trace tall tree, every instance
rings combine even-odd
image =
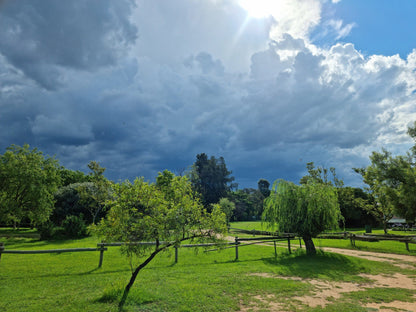
[[[308,175],[303,176],[300,181],[300,184],[314,183],[318,183],[323,184],[332,185],[338,188],[342,187],[344,184],[342,180],[338,179],[336,175],[336,171],[334,167],[330,167],[329,172],[327,168],[321,166],[315,167],[314,162],[308,162],[306,165],[308,171]],[[331,173],[332,177],[328,175]]]
[[[223,156],[217,159],[213,156],[209,157],[204,153],[196,155],[196,160],[190,173],[190,179],[195,191],[200,194],[203,205],[208,209],[210,209],[210,205],[218,202],[221,198],[226,197],[228,192],[235,186],[232,182],[234,181],[234,177],[231,176],[232,172],[227,169]]]
[[[388,221],[392,218],[395,213],[399,213],[409,221],[414,222],[416,215],[416,197],[415,193],[416,181],[416,169],[411,160],[411,155],[393,157],[391,153],[383,149],[382,152],[373,152],[370,158],[372,164],[364,168],[354,168],[356,172],[362,175],[364,183],[368,185],[368,189],[375,199],[374,205],[368,207],[369,212],[371,213],[383,224],[384,232],[387,233],[387,229]]]
[[[353,228],[363,227],[366,225],[375,225],[377,221],[372,214],[368,213],[374,205],[374,200],[372,196],[367,192],[360,188],[346,187],[336,189],[338,192],[338,199],[340,207],[341,213],[344,219],[344,226],[347,227],[355,227]]]
[[[387,233],[387,223],[395,212],[406,218],[407,221],[413,223],[416,218],[416,156],[416,143],[405,156],[392,156],[391,153],[384,149],[380,152],[373,152],[370,158],[372,164],[364,168],[353,168],[356,172],[362,175],[364,182],[370,187],[368,188],[375,198],[375,203],[370,210],[383,224],[385,233]],[[408,128],[408,135],[416,142],[416,121],[412,126]]]
[[[54,194],[60,183],[59,166],[57,160],[53,158],[44,156],[43,153],[35,148],[31,150],[29,145],[25,144],[24,146],[11,145],[4,154],[0,156],[0,219],[8,224],[11,223],[15,226],[23,220],[27,218],[31,224],[35,226],[47,221],[54,207]]]
[[[232,219],[236,221],[251,221],[260,218],[262,214],[263,210],[263,205],[264,197],[262,193],[258,189],[250,188],[245,188],[229,192],[228,198],[235,204],[235,208]]]
[[[226,229],[225,215],[216,208],[209,214],[194,196],[192,188],[186,177],[178,177],[167,171],[159,174],[156,184],[150,184],[141,179],[136,179],[134,183],[126,182],[114,186],[115,191],[113,197],[109,202],[110,209],[105,220],[104,218],[95,229],[109,241],[133,242],[138,241],[155,242],[155,245],[149,245],[127,244],[122,247],[122,251],[126,254],[130,261],[132,272],[131,278],[126,286],[119,305],[121,309],[139,272],[149,263],[153,260],[156,255],[174,246],[178,246],[184,241],[204,242],[208,240],[214,242],[218,240],[217,234],[224,234]]]
[[[265,179],[260,179],[258,182],[258,189],[262,194],[264,198],[267,198],[270,194],[270,188],[269,190],[270,185],[269,181]]]
[[[341,215],[337,197],[337,193],[334,187],[327,184],[319,183],[308,183],[299,186],[283,180],[277,180],[273,185],[271,194],[265,201],[265,205],[263,215],[263,221],[267,222],[271,228],[276,227],[277,231],[289,233],[296,233],[302,237],[305,243],[306,249],[308,254],[312,255],[316,254],[316,250],[312,238],[316,236],[323,231],[337,228]]]

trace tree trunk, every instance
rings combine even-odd
[[[174,245],[173,243],[169,243],[161,248],[157,247],[155,251],[142,263],[138,266],[132,274],[132,275],[129,282],[125,288],[123,294],[123,295],[119,303],[119,311],[122,311],[124,305],[130,290],[135,281],[137,276],[141,269],[142,269],[160,252]],[[198,236],[194,236],[185,238],[179,240],[180,242],[186,240],[193,239],[191,238],[195,238]],[[158,240],[157,238],[157,246],[159,246]]]
[[[141,269],[145,267],[159,252],[167,248],[168,247],[163,247],[163,248],[155,250],[145,261],[138,266],[132,274],[132,275],[129,282],[125,288],[123,294],[122,298],[119,303],[119,311],[122,311],[122,309],[124,305],[130,290],[130,289],[134,283],[137,276]]]
[[[386,235],[388,234],[387,226],[387,222],[385,220],[383,223],[383,228],[385,236]]]
[[[313,242],[312,237],[308,236],[303,236],[303,239],[305,243],[306,251],[308,255],[316,255],[316,249]]]

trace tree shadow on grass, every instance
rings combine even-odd
[[[129,306],[143,306],[151,304],[156,302],[161,299],[156,295],[143,288],[134,288],[129,294],[127,298],[126,305]],[[102,295],[98,298],[93,301],[99,303],[118,303],[120,300],[124,291],[126,285],[121,282],[112,283],[109,287],[105,288]],[[125,311],[125,308],[120,311]]]
[[[264,263],[278,267],[279,274],[290,276],[297,276],[303,278],[316,278],[325,277],[325,279],[338,280],[349,280],[357,275],[361,273],[368,273],[369,269],[358,260],[347,257],[343,255],[330,253],[325,253],[318,250],[316,256],[310,256],[303,252],[298,252],[290,255],[286,254],[282,254],[277,257],[263,259]]]
[[[81,276],[89,275],[91,274],[98,275],[117,274],[126,272],[130,272],[129,268],[118,269],[112,270],[103,270],[100,268],[94,268],[94,269],[86,271],[80,272],[56,273],[51,273],[35,275],[31,275],[31,278],[58,278],[62,277]],[[23,276],[8,277],[9,280],[24,280],[28,278],[27,276],[21,275]],[[103,271],[98,271],[101,270]]]

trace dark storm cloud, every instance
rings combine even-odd
[[[115,64],[119,56],[123,53],[123,49],[131,44],[136,38],[137,29],[128,20],[134,1],[123,0],[113,1],[86,1],[82,0],[70,1],[38,0],[23,0],[21,1],[6,1],[1,8],[0,15],[0,52],[14,67],[22,71],[41,86],[47,89],[54,89],[63,84],[65,78],[63,72],[66,68],[72,68],[80,70],[94,70],[101,67]]]

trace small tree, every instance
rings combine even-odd
[[[226,233],[225,215],[216,208],[209,214],[194,196],[191,185],[185,177],[178,177],[167,171],[160,173],[156,184],[151,184],[144,182],[143,178],[134,180],[134,183],[126,182],[115,186],[113,197],[108,204],[110,208],[106,218],[102,220],[95,229],[109,241],[135,242],[140,241],[154,241],[155,245],[149,245],[127,244],[123,246],[122,251],[130,261],[132,272],[130,280],[126,286],[119,305],[122,308],[139,272],[159,253],[164,251],[173,246],[179,246],[182,241],[218,241],[217,234]]]
[[[227,198],[221,198],[218,204],[211,204],[213,205],[213,209],[219,209],[225,214],[226,218],[227,226],[229,226],[231,218],[236,207],[234,202],[231,201]]]
[[[265,201],[265,205],[263,215],[263,221],[267,222],[271,228],[276,226],[277,231],[289,233],[296,233],[302,237],[305,243],[306,249],[308,254],[312,255],[316,254],[316,250],[312,238],[316,236],[323,231],[336,228],[341,217],[337,196],[335,188],[329,185],[320,183],[309,183],[299,186],[283,180],[277,180],[273,185],[272,191],[270,195]]]

